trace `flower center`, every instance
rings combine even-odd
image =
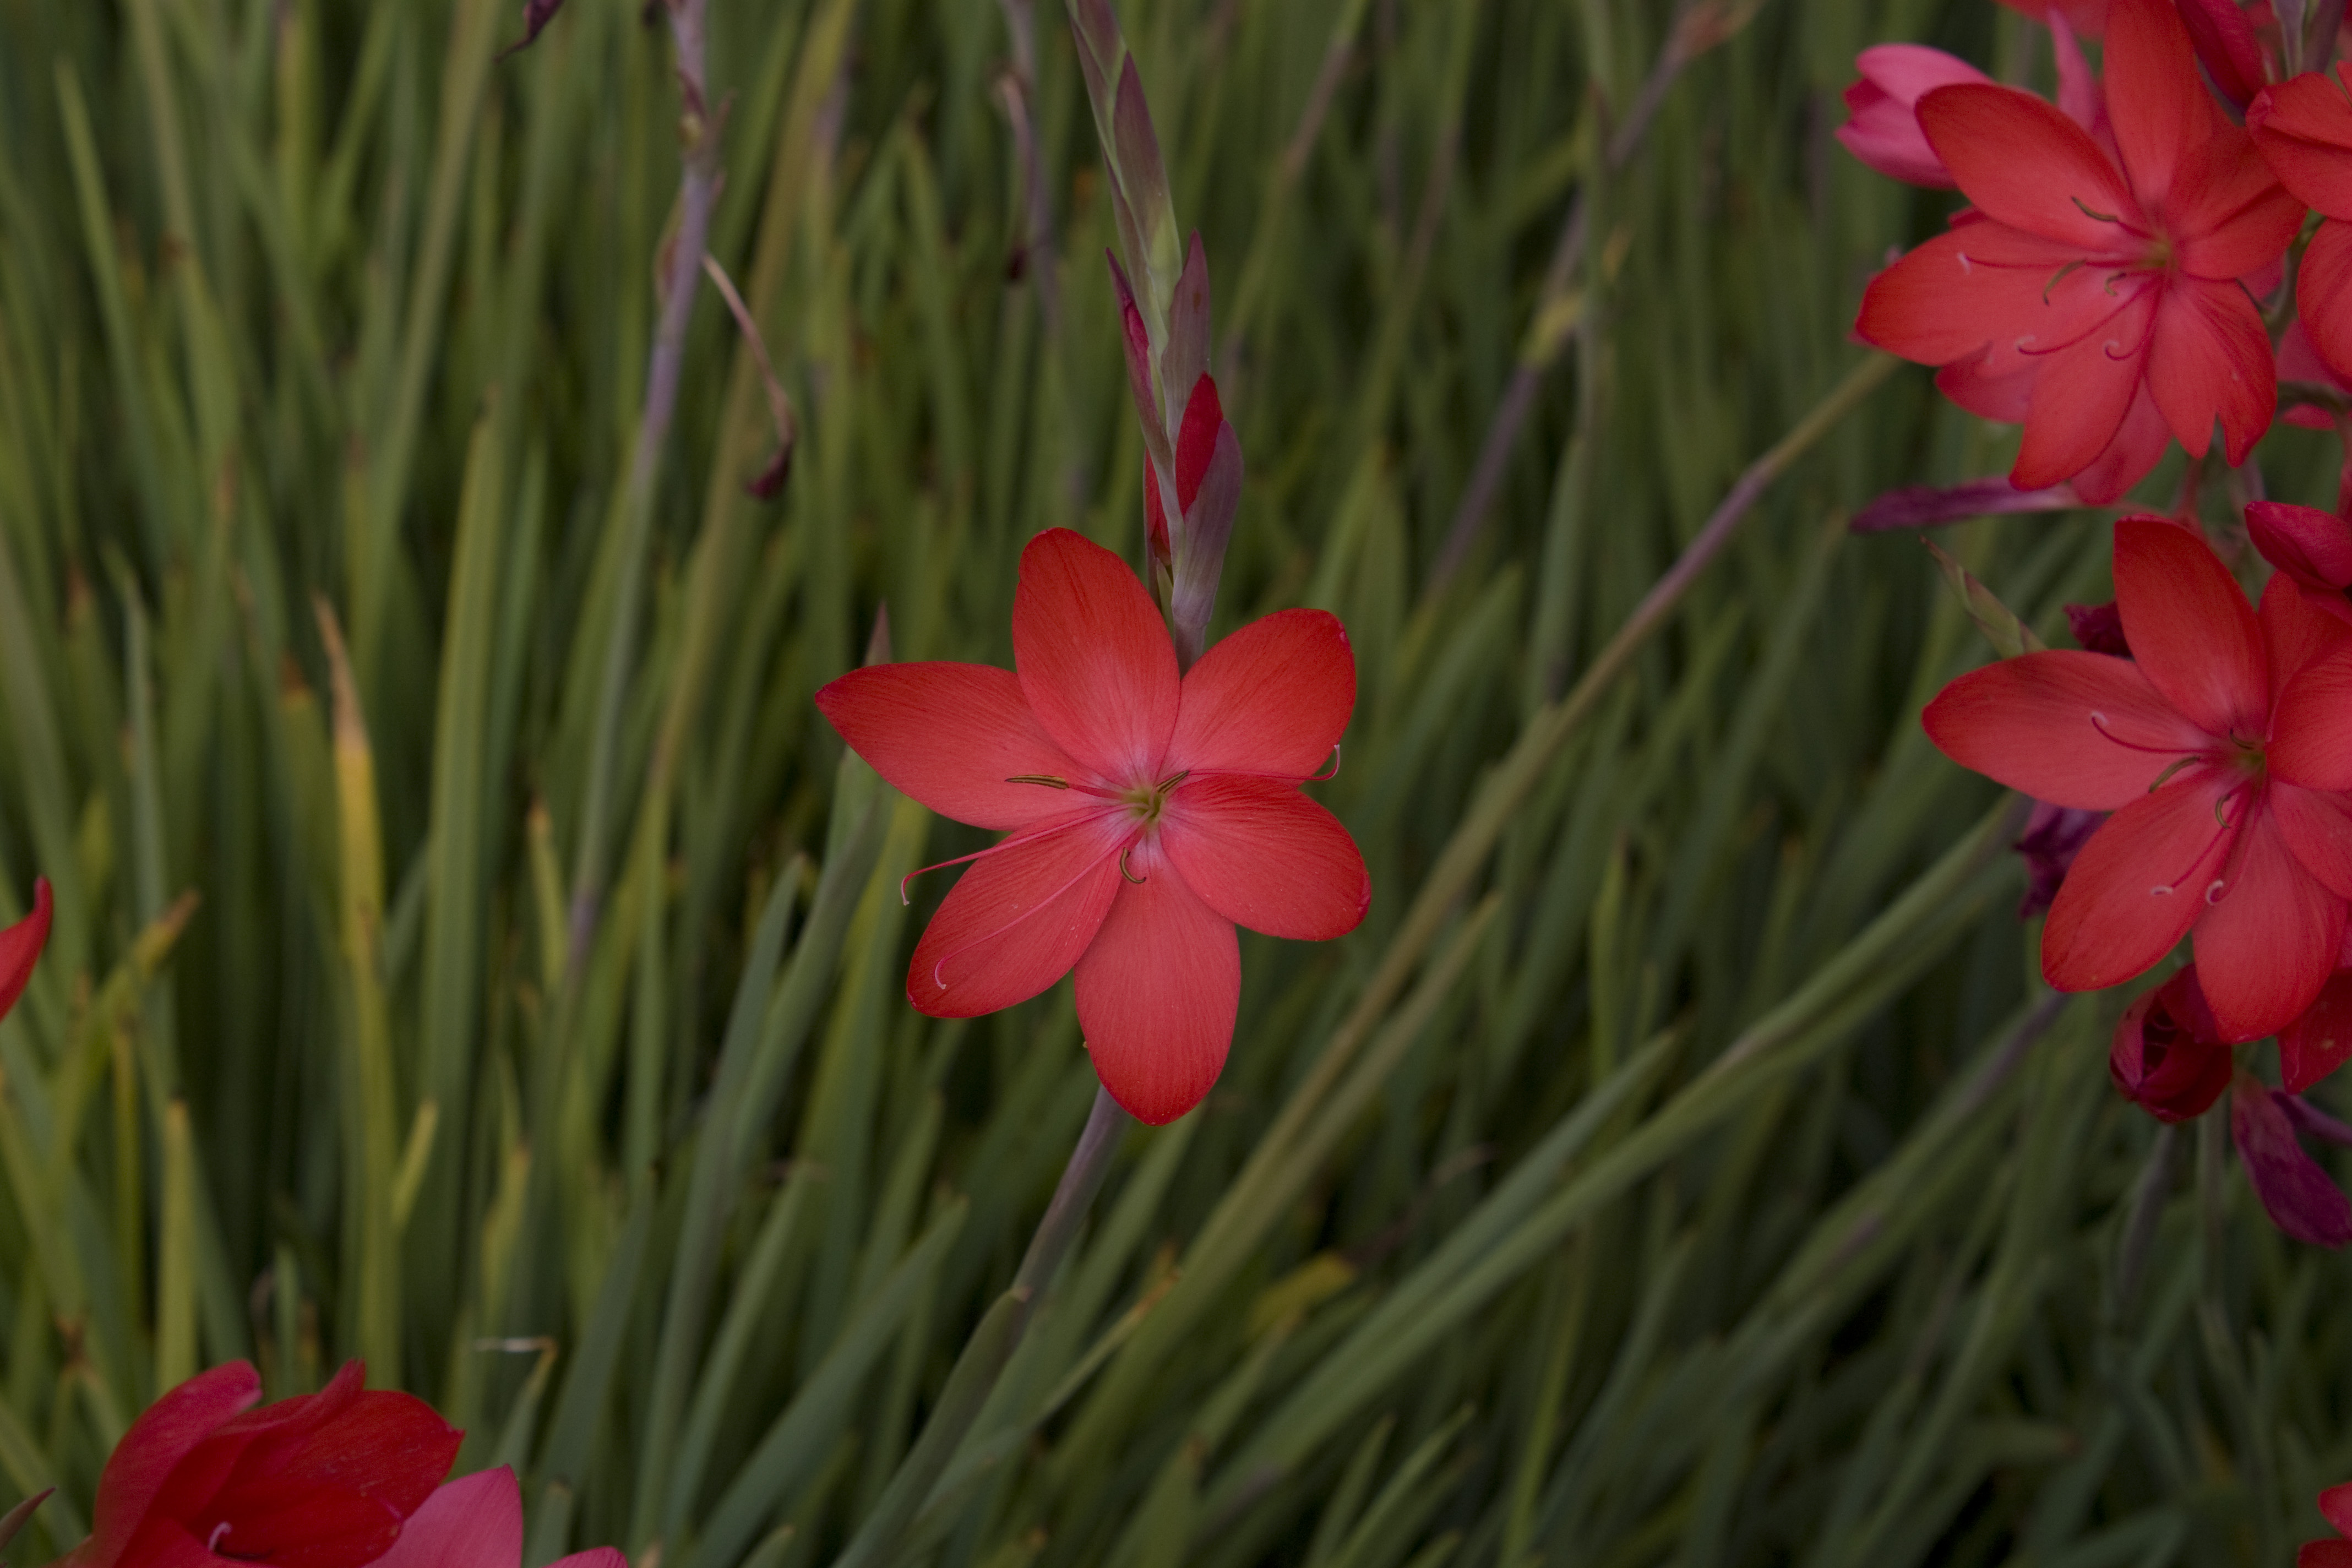
[[[1152,784],[1129,786],[1116,796],[1128,811],[1135,827],[1139,830],[1149,830],[1158,825],[1174,791],[1189,775],[1190,770],[1182,770]]]

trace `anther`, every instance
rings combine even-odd
[[[1068,790],[1071,786],[1067,780],[1055,775],[1033,774],[1010,776],[1004,782],[1012,784],[1031,784],[1059,790]]]
[[[1130,846],[1121,850],[1118,860],[1118,868],[1123,878],[1129,882],[1136,885],[1143,885],[1148,879],[1131,873],[1128,861],[1133,847]]]
[[[2099,212],[2090,207],[2078,196],[2070,196],[2069,199],[2086,216],[2096,221],[2114,224],[2120,221],[2116,216]]]
[[[1163,794],[1171,789],[1189,776],[1190,769],[1181,771],[1160,781],[1154,786],[1155,792]]]

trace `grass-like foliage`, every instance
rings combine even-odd
[[[1143,463],[1105,265],[1115,226],[1069,29],[1053,0],[713,0],[707,107],[721,174],[708,243],[757,321],[796,421],[789,475],[766,500],[778,426],[751,346],[707,282],[688,318],[676,417],[633,482],[682,170],[672,38],[625,0],[572,0],[524,53],[511,0],[0,0],[0,920],[53,879],[56,936],[0,1044],[0,1499],[58,1485],[15,1554],[40,1563],[82,1534],[99,1468],[131,1415],[199,1366],[250,1356],[274,1394],[310,1390],[352,1354],[468,1429],[461,1469],[511,1462],[525,1479],[532,1563],[607,1541],[675,1568],[828,1563],[888,1506],[898,1563],[1086,1565],[2273,1563],[2320,1526],[2309,1495],[2352,1471],[2345,1266],[2271,1233],[2206,1128],[2166,1136],[2105,1086],[2113,1000],[2050,997],[2015,915],[2017,806],[1932,751],[1919,705],[1987,648],[1916,544],[1843,527],[1887,487],[1999,471],[2000,441],[1847,337],[1862,281],[1943,210],[1851,163],[1828,137],[1857,47],[1927,37],[2030,75],[2024,24],[1975,0],[1119,0],[1187,226],[1213,264],[1217,374],[1250,465],[1215,628],[1301,604],[1346,619],[1361,694],[1328,802],[1363,847],[1375,899],[1360,930],[1320,946],[1244,937],[1241,1020],[1223,1080],[1191,1117],[1126,1136],[1087,1229],[934,1487],[889,1487],[1019,1259],[1095,1094],[1067,989],[968,1024],[925,1019],[903,997],[907,954],[948,878],[899,879],[985,842],[887,790],[818,719],[810,694],[863,658],[884,605],[892,656],[1003,663],[1020,545],[1057,524],[1139,558]],[[1975,521],[1950,546],[2046,637],[2106,589],[2107,530],[2079,514]],[[1713,515],[1732,542],[1677,597],[1635,606]],[[2272,490],[2326,501],[2334,479],[2317,447]]]

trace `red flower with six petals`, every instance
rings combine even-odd
[[[2259,312],[2238,280],[2277,260],[2301,224],[2302,205],[2278,184],[2243,130],[2230,123],[2203,85],[2189,35],[2167,0],[2114,0],[2106,20],[2105,98],[2118,157],[2053,105],[2021,90],[1990,85],[1950,85],[1925,94],[1916,109],[1920,128],[1974,208],[1872,280],[1856,325],[1863,338],[1909,359],[1941,366],[1937,386],[1970,412],[2025,425],[2011,483],[2028,490],[2070,480],[2086,501],[2120,497],[2155,465],[2170,436],[2202,456],[2218,417],[2230,462],[2240,464],[2270,422],[2276,397],[2273,350]]]
[[[1958,677],[1927,707],[1923,719],[1932,740],[1955,761],[2047,802],[2115,813],[2078,854],[2051,910],[2042,946],[2044,976],[2061,991],[2101,989],[2153,966],[2194,928],[2199,979],[2224,1041],[2260,1039],[2293,1021],[2315,998],[2336,966],[2352,889],[2352,800],[2338,793],[2352,785],[2352,656],[2342,624],[2316,610],[2284,575],[2273,578],[2258,617],[2231,576],[2195,532],[2162,519],[2127,518],[2116,524],[2115,573],[2118,605],[2134,658],[2061,649],[2026,654]]]
[[[1104,1087],[1139,1120],[1163,1124],[1192,1108],[1213,1084],[1230,1044],[1240,991],[1236,923],[1276,936],[1323,941],[1353,930],[1370,902],[1370,879],[1347,829],[1298,787],[1331,755],[1354,706],[1353,655],[1340,622],[1321,610],[1280,611],[1224,637],[1181,679],[1172,643],[1141,584],[1117,556],[1066,529],[1041,532],[1024,552],[1013,624],[1016,671],[946,661],[866,667],[827,685],[815,701],[845,741],[894,786],[947,817],[1012,834],[973,860],[919,940],[908,979],[909,1001],[935,1017],[992,1013],[1037,994],[1075,967],[1079,1021]]]
[[[422,1401],[403,1393],[364,1390],[362,1364],[353,1360],[320,1393],[252,1409],[262,1391],[254,1367],[242,1362],[214,1368],[168,1391],[136,1419],[107,1461],[98,1488],[92,1533],[58,1568],[194,1568],[264,1561],[286,1568],[358,1568],[383,1556],[448,1470],[462,1437]]]

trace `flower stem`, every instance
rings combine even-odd
[[[1130,1118],[1106,1089],[1098,1089],[1092,1110],[1011,1287],[996,1300],[966,1342],[919,1439],[903,1458],[874,1510],[839,1558],[835,1568],[864,1568],[887,1561],[984,1407],[1016,1350],[1041,1296],[1058,1270],[1098,1190]]]

